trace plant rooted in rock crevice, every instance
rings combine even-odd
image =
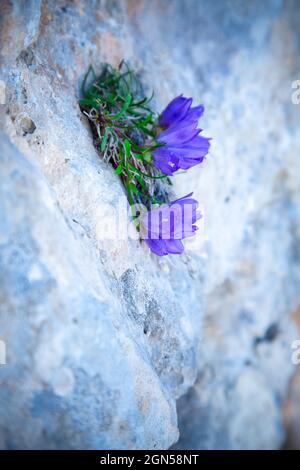
[[[154,141],[157,133],[157,114],[148,106],[153,96],[149,98],[145,96],[141,82],[125,62],[122,62],[117,70],[106,64],[98,78],[91,66],[82,84],[82,98],[80,102],[81,109],[90,121],[94,137],[94,143],[104,161],[111,163],[115,170],[116,174],[120,175],[127,192],[130,205],[137,203],[143,203],[148,209],[154,204],[160,204],[168,202],[169,198],[170,178],[161,172],[151,163],[152,157],[152,152],[163,144]],[[86,84],[92,75],[92,82],[87,88]]]
[[[82,98],[80,102],[81,109],[90,121],[94,137],[94,143],[103,160],[111,163],[115,171],[121,178],[126,190],[136,228],[151,250],[160,257],[169,254],[181,254],[184,249],[181,239],[193,236],[197,229],[195,223],[202,215],[197,211],[198,202],[191,197],[192,193],[174,201],[170,201],[171,177],[178,169],[186,170],[202,162],[209,149],[210,139],[200,136],[202,129],[198,129],[198,122],[204,111],[204,105],[192,107],[192,98],[186,98],[181,95],[172,100],[159,117],[150,107],[151,97],[146,96],[138,77],[123,60],[118,69],[106,64],[98,77],[95,73],[94,68],[90,67],[82,85]],[[141,203],[146,209],[146,214],[137,207]]]

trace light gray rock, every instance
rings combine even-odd
[[[1,367],[1,448],[121,448],[168,447],[177,437],[176,416],[174,404],[155,372],[146,349],[136,343],[122,316],[122,306],[108,290],[100,271],[92,273],[93,261],[80,239],[71,229],[42,174],[1,134],[1,230],[0,283],[1,311],[0,330],[7,349],[6,365]],[[95,275],[93,286],[88,278]]]
[[[300,219],[299,108],[291,103],[291,82],[299,77],[299,33],[296,18],[300,11],[297,1],[210,2],[197,0],[165,2],[129,1],[61,1],[21,2],[2,2],[0,26],[1,139],[0,260],[0,339],[6,342],[7,365],[0,365],[0,447],[8,448],[168,448],[178,440],[177,412],[180,436],[177,448],[280,448],[284,435],[279,409],[293,371],[290,345],[297,335],[290,313],[299,300],[300,265],[299,261]],[[154,91],[158,111],[173,97],[184,92],[207,105],[203,125],[205,135],[213,137],[211,154],[203,165],[175,178],[175,190],[179,197],[193,190],[206,216],[195,239],[185,241],[186,253],[180,258],[157,259],[137,240],[102,240],[101,235],[124,193],[117,175],[97,157],[87,123],[77,105],[81,80],[91,62],[98,71],[102,62],[117,64],[125,57],[142,75],[146,86]]]

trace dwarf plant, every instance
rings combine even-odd
[[[111,163],[116,174],[120,176],[125,187],[130,205],[141,203],[150,209],[150,205],[168,202],[168,188],[171,184],[170,178],[161,172],[151,163],[153,150],[161,146],[155,139],[158,130],[157,115],[149,105],[153,95],[149,97],[145,96],[141,83],[137,75],[130,69],[126,63],[122,62],[117,70],[107,63],[98,77],[91,66],[84,79],[82,86],[82,97],[79,103],[82,111],[90,121],[93,133],[95,146],[103,160]]]
[[[94,143],[102,159],[112,165],[116,174],[120,176],[125,188],[136,227],[152,252],[160,256],[168,254],[181,254],[184,248],[181,239],[193,236],[197,229],[195,223],[202,215],[197,211],[198,203],[191,194],[170,202],[171,176],[180,169],[185,171],[203,161],[209,149],[210,144],[209,139],[200,135],[202,130],[198,128],[198,121],[204,111],[204,105],[192,107],[193,98],[186,98],[181,95],[172,100],[159,116],[150,105],[153,96],[147,97],[139,78],[123,60],[117,69],[108,64],[104,66],[101,73],[97,76],[93,68],[89,68],[82,85],[82,97],[79,102],[82,112],[89,118],[94,138]],[[146,211],[137,209],[142,204]]]

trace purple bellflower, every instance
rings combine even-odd
[[[152,252],[159,256],[163,256],[169,254],[181,254],[184,249],[182,239],[193,236],[198,228],[194,223],[202,217],[198,210],[198,202],[191,197],[193,192],[183,197],[174,201],[169,204],[165,204],[146,213],[141,216],[140,226],[141,238],[143,238]]]
[[[210,139],[199,135],[202,130],[198,128],[198,121],[204,112],[203,104],[192,108],[192,98],[186,98],[181,95],[171,101],[162,113],[159,120],[159,125],[164,129],[157,135],[157,141],[163,145],[155,149],[153,153],[153,163],[164,174],[171,175],[180,168],[186,170],[202,162],[208,152],[210,145]]]

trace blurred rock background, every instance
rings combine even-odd
[[[292,82],[300,78],[300,5],[297,0],[231,1],[178,0],[76,1],[5,0],[1,2],[0,23],[0,179],[0,337],[7,349],[6,365],[0,365],[0,447],[7,449],[30,448],[93,448],[116,449],[158,448],[231,449],[300,447],[299,420],[299,379],[292,361],[292,342],[300,337],[295,314],[300,304],[300,134],[299,127],[300,105],[292,104]],[[116,65],[124,58],[140,73],[148,90],[154,89],[156,110],[161,111],[170,99],[182,93],[207,106],[202,123],[204,135],[213,137],[211,152],[204,164],[189,171],[189,176],[176,175],[175,190],[179,197],[193,189],[206,217],[195,239],[185,241],[186,251],[182,257],[155,258],[138,240],[101,241],[99,229],[109,222],[109,209],[124,192],[116,174],[100,160],[94,149],[89,128],[78,107],[79,87],[90,63],[99,71],[103,61]]]

